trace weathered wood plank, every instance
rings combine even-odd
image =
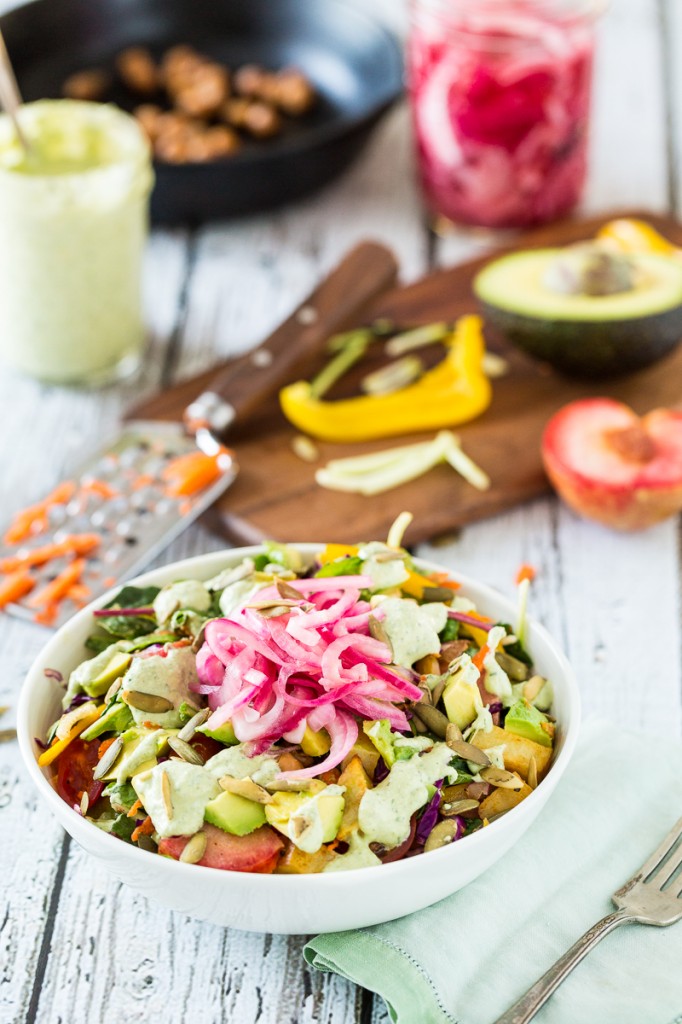
[[[657,0],[660,11],[664,61],[662,67],[667,104],[668,152],[670,164],[669,183],[670,206],[678,216],[682,216],[682,7],[678,0]]]

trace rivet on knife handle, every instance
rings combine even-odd
[[[379,243],[366,242],[357,246],[273,334],[258,348],[234,361],[212,381],[209,389],[198,396],[187,408],[184,415],[186,425],[193,433],[203,426],[216,435],[222,435],[236,422],[242,422],[259,409],[263,401],[271,396],[303,370],[307,361],[321,350],[328,337],[354,324],[372,302],[396,282],[397,264],[394,255]]]

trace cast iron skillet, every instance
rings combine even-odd
[[[276,69],[291,64],[299,66],[315,84],[321,97],[316,110],[273,141],[247,143],[237,157],[204,165],[156,165],[157,182],[152,199],[152,219],[158,223],[191,223],[266,209],[297,198],[325,184],[346,167],[361,148],[378,119],[399,94],[403,85],[400,52],[393,37],[362,11],[339,0],[36,0],[3,16],[0,21],[25,99],[60,96],[63,80],[74,71],[95,66],[110,66],[116,53],[130,44],[145,44],[158,54],[170,45],[185,42],[233,67],[252,62]],[[113,92],[112,99],[130,108],[131,97]]]

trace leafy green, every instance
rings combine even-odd
[[[120,639],[135,639],[141,635],[151,633],[156,627],[155,617],[147,615],[135,616],[119,616],[103,617],[99,619],[98,625],[109,634]],[[159,592],[160,588],[152,586],[141,588],[126,585],[106,607],[107,609],[126,608],[147,608],[151,606]]]
[[[116,638],[110,634],[104,633],[97,633],[89,636],[86,640],[84,645],[87,649],[96,653],[100,653],[116,642]]]
[[[177,713],[184,725],[187,722],[197,714],[197,708],[185,701],[183,701],[177,709]]]
[[[146,648],[152,645],[174,642],[177,638],[175,634],[171,632],[160,632],[156,633],[147,634],[129,643],[128,650],[132,653]]]
[[[272,541],[264,541],[264,546],[267,560],[265,564],[269,563],[278,565],[298,573],[303,567],[302,557],[296,549],[287,545]]]
[[[132,834],[136,827],[136,823],[135,819],[128,818],[126,814],[119,814],[111,825],[110,833],[127,842],[132,844]]]
[[[132,786],[129,782],[121,783],[111,782],[103,791],[103,795],[109,797],[114,810],[119,813],[127,813],[137,800],[137,796]]]
[[[256,555],[253,560],[254,564],[255,571],[262,572],[269,563],[270,559],[268,555],[264,554]]]
[[[442,645],[444,644],[458,639],[459,635],[460,625],[459,621],[449,617],[442,631],[438,634]]]
[[[521,641],[517,639],[513,644],[504,644],[503,650],[507,654],[515,658],[525,664],[532,669],[533,661]],[[514,633],[511,626],[505,623],[499,623],[506,631],[508,636]]]
[[[315,574],[316,577],[321,578],[350,575],[359,575],[362,571],[362,559],[358,556],[346,556],[324,564]]]

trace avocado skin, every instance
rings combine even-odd
[[[672,351],[682,339],[682,304],[660,313],[622,320],[596,321],[575,321],[542,319],[505,310],[483,301],[480,305],[485,322],[534,358],[550,363],[556,370],[568,376],[594,379],[620,376],[643,368],[661,359]]]

